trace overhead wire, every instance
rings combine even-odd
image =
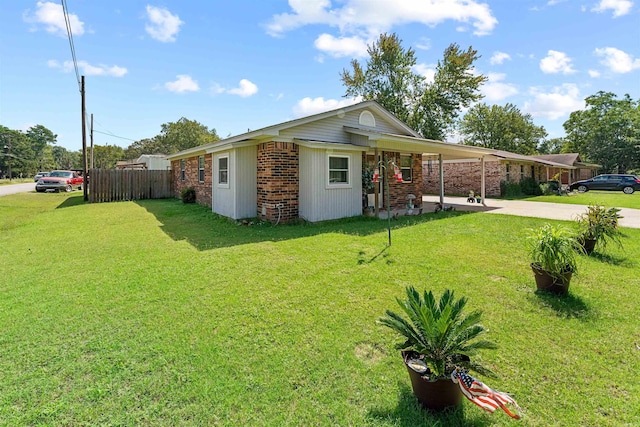
[[[81,90],[81,81],[77,63],[75,48],[73,38],[66,1],[65,0],[61,0],[61,3],[65,20],[66,27],[73,63],[78,85],[80,92]]]

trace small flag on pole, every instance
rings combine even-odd
[[[493,390],[480,381],[465,373],[454,370],[451,375],[453,382],[458,384],[462,392],[468,400],[487,411],[493,413],[499,407],[512,418],[516,419],[520,419],[519,415],[510,411],[506,404],[513,404],[519,411],[519,407],[514,399],[505,393]]]

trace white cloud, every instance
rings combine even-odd
[[[367,52],[367,44],[364,40],[357,36],[349,37],[341,37],[337,38],[328,34],[322,34],[315,40],[314,44],[317,49],[326,53],[334,57],[359,57],[366,56]]]
[[[246,79],[241,79],[237,88],[226,88],[216,83],[210,88],[211,93],[215,95],[225,93],[241,96],[239,97],[250,97],[258,92],[258,87],[252,82]]]
[[[430,65],[424,64],[420,63],[422,64],[417,64],[413,67],[413,71],[425,77],[427,82],[428,83],[432,83],[434,80],[436,71],[435,69],[435,65]]]
[[[24,21],[30,23],[43,24],[47,32],[66,37],[67,33],[67,29],[63,11],[61,4],[50,2],[36,2],[36,10],[32,15],[30,10],[26,10],[23,15]],[[84,34],[84,23],[80,20],[76,14],[69,13],[68,17],[71,29],[73,35],[80,35]]]
[[[597,78],[601,75],[599,71],[595,70],[588,70],[588,72],[589,76],[593,78]]]
[[[177,80],[170,82],[166,82],[164,85],[165,88],[171,92],[178,93],[192,92],[196,92],[200,90],[198,83],[194,80],[188,75],[177,75]]]
[[[488,82],[481,86],[481,91],[487,100],[492,101],[499,101],[519,93],[519,92],[516,86],[512,84],[501,82],[505,79],[506,75],[502,73],[488,73]]]
[[[241,79],[238,87],[226,90],[226,92],[232,94],[237,95],[244,98],[249,97],[257,93],[258,89],[257,85],[246,79]]]
[[[509,54],[503,52],[497,51],[496,50],[490,59],[490,64],[494,65],[498,64],[502,64],[505,60],[511,60],[511,58]]]
[[[604,48],[596,48],[594,52],[596,55],[603,58],[603,59],[599,62],[609,68],[613,73],[627,73],[640,68],[640,58],[634,60],[633,56],[619,49],[611,47]]]
[[[431,47],[431,40],[423,37],[415,44],[416,48],[422,50],[429,50]]]
[[[115,65],[111,66],[100,64],[96,66],[92,65],[85,61],[77,61],[78,68],[82,70],[81,74],[89,76],[102,76],[123,77],[128,71],[126,68]],[[70,72],[74,70],[73,61],[64,61],[62,64],[55,60],[48,60],[47,65],[51,68],[61,69],[64,72]]]
[[[562,86],[554,87],[551,92],[544,92],[539,88],[531,88],[530,93],[533,97],[533,100],[524,104],[523,111],[529,113],[534,117],[540,117],[555,120],[569,115],[571,112],[585,108],[585,104],[580,94],[578,87],[574,84],[563,84]]]
[[[362,101],[361,97],[337,100],[333,99],[328,99],[326,100],[322,97],[315,98],[305,97],[297,102],[293,108],[293,112],[296,117],[302,117],[344,107],[355,104]]]
[[[342,33],[365,33],[369,37],[373,37],[392,28],[393,26],[411,23],[419,23],[433,27],[445,21],[450,20],[473,26],[475,35],[488,35],[498,23],[487,3],[476,0],[376,0],[374,7],[370,0],[345,0],[340,7],[331,8],[332,4],[330,0],[288,0],[292,13],[285,13],[274,15],[266,27],[269,34],[273,36],[279,36],[288,31],[310,24],[324,24],[339,28]]]
[[[147,5],[146,8],[148,23],[145,27],[146,32],[153,38],[161,42],[172,42],[176,40],[175,36],[179,31],[181,25],[185,23],[180,20],[179,16],[171,14],[168,9],[164,8]]]
[[[597,6],[591,9],[591,11],[601,13],[611,10],[613,11],[613,17],[616,18],[628,14],[633,6],[633,2],[629,0],[600,0]]]
[[[574,73],[577,71],[572,68],[571,62],[572,60],[565,53],[553,50],[549,50],[547,57],[543,58],[540,62],[540,69],[545,73],[553,74],[557,73],[568,74]]]

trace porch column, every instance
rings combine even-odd
[[[486,184],[485,179],[485,159],[483,155],[480,159],[481,163],[481,194],[482,204],[486,206],[486,200],[485,202],[486,193],[485,188]]]
[[[374,191],[375,217],[378,218],[379,216],[379,183],[375,183],[374,186]],[[378,150],[379,149],[375,148],[374,155],[374,160],[375,164],[374,169],[379,167],[379,155]],[[381,178],[385,174],[381,173],[380,173]]]
[[[443,208],[444,206],[444,178],[443,157],[441,153],[438,155],[439,163],[439,181],[440,199],[440,203]]]

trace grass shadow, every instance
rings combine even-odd
[[[472,419],[465,418],[465,403],[456,408],[448,409],[442,412],[435,412],[424,409],[419,403],[413,393],[410,387],[403,383],[399,383],[399,399],[398,404],[395,408],[388,410],[369,409],[367,415],[367,419],[374,423],[383,422],[390,422],[394,425],[406,427],[485,427],[495,424],[484,414],[480,413]]]
[[[237,221],[212,213],[211,209],[205,206],[194,204],[185,204],[176,199],[159,199],[157,200],[142,200],[134,202],[156,217],[162,231],[176,241],[186,241],[198,250],[204,250],[269,241],[281,241],[309,237],[326,233],[333,233],[362,236],[383,232],[387,230],[387,221],[364,216],[359,216],[337,220],[314,223],[303,222],[275,225],[255,219],[243,221]],[[401,216],[391,222],[392,230],[427,222],[470,214],[470,212],[451,211],[427,214],[416,216]]]
[[[64,201],[57,206],[56,209],[60,209],[65,208],[81,205],[85,203],[84,200],[83,196],[77,196],[73,197],[68,197],[64,199]]]
[[[563,295],[559,295],[536,289],[535,294],[540,302],[545,306],[554,310],[559,317],[568,318],[573,318],[583,320],[591,320],[595,315],[587,304],[580,297],[570,293]]]
[[[601,262],[617,266],[621,266],[629,268],[632,268],[636,266],[636,263],[626,257],[621,257],[599,252],[593,252],[589,255],[591,259],[595,259]]]

